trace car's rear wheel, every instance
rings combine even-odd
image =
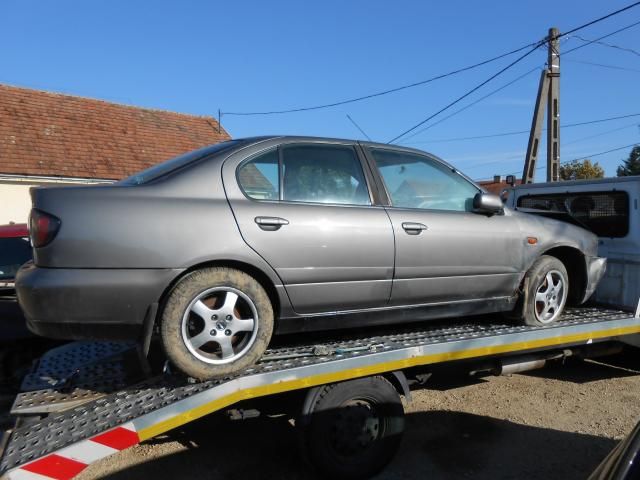
[[[168,358],[178,369],[192,377],[203,380],[229,375],[255,364],[266,349],[272,335],[274,319],[272,305],[266,292],[259,282],[244,272],[234,269],[217,267],[198,270],[181,279],[168,297],[161,319],[161,337]]]
[[[533,265],[527,274],[525,283],[527,290],[526,300],[523,310],[523,320],[526,325],[541,326],[556,322],[560,317],[565,306],[569,290],[569,283],[567,271],[563,263],[555,257],[542,255]]]

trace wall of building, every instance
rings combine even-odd
[[[83,179],[72,179],[74,178],[61,179],[37,177],[0,177],[0,225],[15,223],[27,223],[29,214],[31,207],[31,201],[29,193],[29,189],[34,186],[55,185],[64,185],[106,183],[111,183],[103,180]]]

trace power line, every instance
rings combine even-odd
[[[534,72],[539,70],[540,66],[537,66],[532,69],[517,77],[511,81],[492,91],[484,96],[446,116],[439,120],[417,131],[406,137],[405,141],[418,135],[423,132],[468,109],[495,94],[501,91]]]
[[[412,127],[406,130],[386,143],[392,143],[414,130],[454,105],[494,79],[516,64],[541,46],[564,35],[569,35],[583,29],[619,14],[630,9],[640,5],[640,1],[634,3],[586,23],[572,29],[568,31],[558,35],[552,39],[548,38],[540,42],[532,49],[487,79],[441,109]]]
[[[442,74],[437,75],[427,79],[374,93],[362,96],[320,105],[279,110],[256,112],[222,112],[223,115],[246,116],[268,115],[292,113],[324,109],[357,102],[373,98],[382,96],[422,85],[480,67],[519,52],[539,43],[535,42],[482,61],[475,64],[464,67]]]
[[[592,40],[588,41],[588,43],[583,44],[568,50],[561,55],[566,55],[570,53],[585,47],[591,44],[596,43],[604,39],[631,28],[640,24],[640,21],[634,23],[621,28]],[[578,37],[575,34],[574,37]]]
[[[605,42],[594,40],[589,40],[582,37],[578,35],[573,35],[572,38],[576,38],[581,41],[585,42],[588,44],[596,44],[601,45],[606,47],[623,51],[629,52],[637,56],[640,56],[640,52],[633,49],[612,44]]]
[[[612,133],[627,129],[634,126],[639,126],[635,121],[633,124],[629,124],[622,127],[620,127],[596,134],[584,137],[579,138],[563,144],[565,146],[574,144],[579,142],[596,138]],[[511,155],[500,159],[487,162],[479,163],[472,164],[464,167],[465,172],[469,170],[479,168],[484,166],[496,164],[501,163],[505,161],[523,158],[526,152],[524,151],[517,155]],[[452,163],[455,163],[455,160],[452,160]]]
[[[588,44],[569,50],[562,55],[566,55],[566,54],[593,43],[597,43],[599,39],[606,38],[633,27],[640,24],[640,21],[639,21],[604,35],[594,40],[586,40]],[[429,129],[434,126],[477,103],[479,102],[477,101],[464,108],[459,110],[453,114],[448,116],[443,119],[428,126],[412,134],[406,138],[404,143],[408,140]],[[577,60],[570,60],[567,61],[572,61],[578,63],[585,63],[600,67],[609,68],[639,72],[638,70],[608,65],[584,62]],[[507,135],[529,133],[529,130],[524,130],[522,131],[514,132],[507,134],[499,134],[495,136],[503,136]],[[570,37],[565,34],[563,38],[567,39],[572,38],[582,38],[575,35]],[[488,95],[478,100],[480,101],[502,89],[498,89]],[[415,144],[422,143],[432,143],[427,141],[425,142],[415,142]],[[471,137],[475,139],[478,137]],[[481,138],[487,138],[485,137],[479,137]]]
[[[595,66],[603,68],[612,69],[637,73],[640,73],[640,69],[635,69],[621,66],[604,64],[600,63],[586,61],[571,59],[564,59],[564,61],[569,61],[569,62]]]
[[[563,143],[563,146],[571,145],[582,141],[589,140],[603,136],[612,133],[627,129],[639,125],[636,121],[635,123],[628,124],[624,126],[613,129],[608,130],[600,133],[584,137],[579,138],[568,142]]]
[[[579,161],[594,158],[592,157],[600,156],[605,154],[614,152],[637,146],[638,142],[619,147],[614,148],[609,150],[580,157],[560,162],[562,164],[570,163],[575,161]],[[516,175],[521,172],[518,171],[512,172],[505,175]],[[546,164],[537,168],[536,167],[536,171],[546,168]]]
[[[447,105],[410,128],[388,141],[387,143],[392,143],[402,137],[424,124],[470,95],[497,77],[506,71],[511,68],[538,49],[539,45],[537,45],[511,63],[468,91],[464,94],[448,104]],[[544,41],[539,44],[543,44],[546,42]]]
[[[450,142],[482,139],[516,135],[530,133],[529,129],[526,130],[514,131],[491,134],[443,139],[429,140],[417,142],[411,142],[411,144],[445,143]],[[561,128],[569,128],[579,126],[606,122],[621,119],[640,116],[640,113],[631,114],[593,120],[565,125],[561,125]]]
[[[560,36],[569,35],[592,25],[619,14],[630,9],[640,5],[640,1],[634,3],[598,18],[580,26],[563,33],[558,35]]]

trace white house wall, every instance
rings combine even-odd
[[[34,186],[55,185],[69,185],[101,183],[109,183],[108,181],[87,179],[54,179],[21,177],[19,178],[0,179],[0,226],[11,222],[18,223],[27,223],[29,214],[31,207],[31,201],[29,193],[29,189]]]

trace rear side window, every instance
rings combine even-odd
[[[279,200],[279,181],[278,150],[272,150],[253,159],[241,166],[238,171],[238,181],[245,194],[251,198],[258,200]]]
[[[339,204],[364,205],[370,205],[368,189],[360,162],[353,147],[314,145],[304,146],[288,146],[283,148],[282,153],[283,183],[283,199],[290,201]]]
[[[518,207],[535,209],[559,213],[566,213],[572,216],[579,224],[588,229],[600,237],[611,238],[625,237],[629,230],[629,198],[627,193],[623,191],[611,191],[609,192],[593,192],[589,193],[575,192],[519,196],[517,203]]]
[[[241,165],[238,170],[237,176],[240,187],[248,197],[258,200],[281,200],[295,202],[355,205],[371,205],[368,187],[360,161],[354,149],[350,146],[328,145],[287,145],[278,150],[273,150],[262,154]]]

